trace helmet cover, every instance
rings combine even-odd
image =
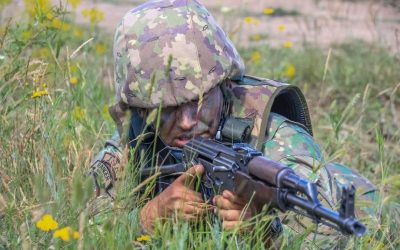
[[[124,103],[127,107],[150,108],[175,106],[198,99],[198,97],[221,83],[226,79],[241,79],[244,71],[244,64],[233,44],[216,22],[207,9],[195,0],[151,0],[133,9],[124,15],[116,30],[114,41],[115,79],[118,103]]]

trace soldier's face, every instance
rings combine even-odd
[[[190,102],[177,107],[166,108],[162,110],[160,119],[160,135],[164,142],[170,146],[177,147],[183,147],[191,138],[196,137],[213,138],[217,131],[223,104],[223,96],[219,87],[215,87],[206,94],[204,96],[201,104],[197,101]]]

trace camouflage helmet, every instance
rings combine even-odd
[[[239,79],[243,76],[244,68],[243,62],[232,43],[205,7],[194,0],[151,0],[131,10],[123,17],[116,30],[114,42],[115,77],[117,100],[129,107],[148,108],[175,106],[194,100],[222,82],[226,79]]]

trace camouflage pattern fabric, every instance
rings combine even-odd
[[[325,161],[320,148],[311,136],[302,125],[291,121],[284,117],[274,113],[270,113],[267,138],[264,144],[263,154],[267,157],[280,162],[292,168],[298,174],[304,178],[316,183],[319,189],[319,198],[324,205],[337,210],[340,201],[341,191],[343,186],[352,184],[356,187],[358,198],[356,201],[356,216],[360,218],[366,215],[372,215],[376,212],[373,205],[376,192],[376,187],[369,181],[353,170],[345,166],[338,163],[329,163]],[[315,224],[310,220],[302,216],[288,213],[279,215],[285,225],[283,236],[289,242],[300,235],[306,233],[305,237],[309,240],[302,244],[302,249],[331,249],[335,248],[340,249],[345,246],[348,238],[335,230],[325,226],[319,226],[316,231],[314,230],[309,231],[308,228]]]
[[[150,108],[176,106],[196,99],[226,79],[240,79],[244,71],[244,64],[232,43],[224,32],[218,25],[206,8],[194,0],[153,0],[145,3],[131,10],[123,17],[116,30],[114,41],[115,81],[117,93],[117,103],[109,111],[118,125],[122,125],[127,107]]]
[[[116,190],[116,183],[120,174],[122,173],[122,167],[121,163],[122,155],[120,147],[118,134],[116,132],[114,136],[111,140],[107,141],[105,146],[92,161],[89,174],[93,180],[93,186],[95,195],[89,203],[87,211],[91,217],[108,210],[112,209]]]
[[[224,91],[231,101],[231,105],[230,116],[237,118],[250,118],[253,122],[249,144],[261,151],[265,138],[265,133],[267,130],[267,123],[270,111],[271,111],[272,105],[278,96],[284,92],[290,93],[298,99],[295,100],[286,98],[284,102],[287,109],[290,109],[299,102],[304,99],[304,102],[295,110],[291,110],[292,113],[297,112],[302,112],[304,120],[301,121],[312,135],[312,128],[308,111],[308,108],[303,95],[299,88],[288,84],[268,79],[259,78],[245,75],[243,78],[244,83],[241,81],[236,81],[228,80],[223,83]]]

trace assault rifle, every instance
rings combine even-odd
[[[157,169],[151,168],[142,170],[141,177],[147,177],[159,170],[163,176],[185,171],[185,166],[191,166],[195,164],[202,164],[206,170],[201,183],[203,196],[211,200],[214,194],[220,194],[223,190],[228,190],[249,201],[253,201],[257,208],[266,205],[270,207],[277,208],[283,212],[290,210],[310,218],[317,224],[321,223],[340,231],[345,234],[350,234],[359,237],[365,234],[367,228],[355,218],[354,209],[355,187],[351,186],[343,189],[340,208],[337,212],[323,206],[317,198],[318,193],[316,184],[300,177],[290,168],[280,163],[267,158],[248,144],[238,143],[227,146],[214,140],[195,138],[185,145],[183,149],[184,163],[162,166]]]

